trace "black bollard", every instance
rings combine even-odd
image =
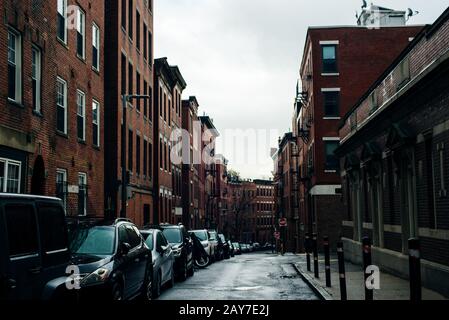
[[[319,264],[318,255],[318,250],[317,235],[315,232],[312,237],[313,239],[313,247],[314,265],[314,272],[315,278],[319,278],[319,267],[318,262]]]
[[[307,271],[310,272],[311,272],[311,258],[310,254],[311,250],[310,235],[308,232],[305,237],[305,245],[306,253],[307,267]]]
[[[326,283],[326,287],[331,287],[331,274],[330,255],[330,249],[329,238],[330,237],[326,236],[322,239],[324,240],[323,244],[324,248],[325,260],[325,269]]]
[[[339,269],[340,289],[341,300],[342,300],[346,301],[347,299],[346,278],[345,271],[345,262],[344,257],[343,242],[339,241],[337,244],[337,252]]]
[[[420,243],[419,239],[413,238],[409,240],[409,268],[410,290],[410,301],[422,301],[421,276],[420,253]]]
[[[365,289],[365,300],[369,301],[373,300],[373,289],[369,289],[367,285],[366,284],[368,279],[371,274],[368,274],[367,271],[368,267],[371,266],[372,262],[371,247],[371,241],[369,237],[364,237],[362,242],[363,256],[364,277],[365,281],[364,283]]]

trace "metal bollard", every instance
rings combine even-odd
[[[422,301],[421,276],[420,253],[420,243],[419,239],[413,238],[409,240],[409,272],[410,286],[410,301]]]
[[[371,266],[372,262],[371,247],[371,241],[369,237],[364,237],[363,240],[362,244],[363,254],[364,280],[365,280],[364,284],[365,288],[365,300],[369,301],[373,300],[373,289],[369,289],[366,284],[367,281],[370,275],[367,272],[368,267]]]
[[[346,275],[345,274],[345,262],[344,257],[343,242],[339,241],[337,244],[337,252],[339,269],[340,289],[341,300],[347,301]]]
[[[311,272],[311,258],[310,254],[311,244],[310,234],[308,232],[305,237],[305,245],[306,253],[307,267],[307,271],[310,272]]]
[[[324,245],[325,263],[325,269],[326,283],[326,287],[331,287],[331,274],[330,255],[330,251],[329,238],[330,237],[326,236],[322,239],[324,240],[323,247]]]
[[[318,262],[319,264],[318,255],[318,250],[317,235],[315,232],[312,237],[313,239],[313,247],[314,265],[314,272],[315,278],[319,278],[319,267]]]

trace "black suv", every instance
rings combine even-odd
[[[219,247],[221,248],[223,257],[225,259],[230,259],[231,257],[231,250],[230,246],[228,242],[223,234],[220,234],[218,235],[219,239]]]
[[[163,233],[169,243],[172,247],[175,259],[175,263],[174,268],[176,277],[184,281],[186,280],[188,276],[194,276],[193,242],[186,228],[182,225],[167,225],[159,225],[158,227]]]
[[[80,300],[90,299],[90,298],[111,300],[128,300],[139,296],[145,299],[152,299],[152,281],[153,277],[151,252],[136,226],[127,219],[117,219],[114,223],[87,221],[78,221],[71,225],[70,236],[70,244],[73,255],[73,266],[79,269]]]
[[[76,293],[72,290],[68,290],[66,284],[67,277],[66,272],[70,262],[67,227],[65,217],[65,212],[61,200],[53,198],[21,195],[0,194],[0,300],[25,300],[76,299]]]

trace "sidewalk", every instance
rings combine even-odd
[[[332,288],[326,288],[324,262],[324,256],[319,255],[319,279],[314,279],[313,264],[313,256],[311,256],[311,272],[307,272],[306,254],[301,255],[297,255],[298,261],[295,265],[297,270],[310,285],[326,300],[340,300],[339,276],[338,271],[338,262],[336,256],[331,257],[331,276]],[[381,290],[374,290],[374,300],[409,300],[409,282],[381,271],[380,284]],[[348,300],[364,300],[365,296],[363,273],[361,266],[346,262],[345,266],[346,270],[346,278],[347,294]],[[423,300],[446,300],[443,296],[433,291],[423,288],[422,293]]]

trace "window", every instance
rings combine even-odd
[[[401,61],[397,68],[395,72],[395,76],[397,80],[397,88],[398,90],[402,88],[410,79],[410,62],[409,57],[407,57],[402,61]]]
[[[68,242],[66,226],[65,221],[65,216],[60,207],[56,205],[44,204],[39,206],[38,211],[40,234],[42,238],[42,249],[47,255],[52,253],[56,253],[56,251],[68,251]]]
[[[322,48],[323,69],[323,73],[338,73],[337,62],[336,45],[323,45]]]
[[[67,42],[67,0],[57,0],[57,36],[62,42],[66,44]]]
[[[326,170],[333,171],[334,171],[338,170],[339,166],[339,161],[336,155],[335,156],[335,151],[338,147],[339,145],[339,141],[326,141],[325,143],[325,147],[326,161],[325,166]]]
[[[324,98],[324,116],[327,117],[339,117],[340,115],[339,108],[340,92],[336,91],[331,91],[333,92],[323,92]]]
[[[37,226],[36,218],[33,206],[29,205],[13,204],[15,205],[6,205],[4,210],[5,210],[6,225],[8,233],[9,252],[9,256],[14,257],[37,254],[39,249],[38,245]]]
[[[128,168],[131,173],[133,170],[133,131],[131,130],[129,130],[128,141]]]
[[[147,60],[148,62],[148,40],[147,36],[148,32],[148,28],[146,23],[144,23],[143,28],[143,52],[144,60]]]
[[[151,32],[149,32],[148,35],[148,46],[149,44],[148,53],[148,61],[151,68],[152,65],[153,56],[152,58],[153,51],[153,37]]]
[[[21,163],[16,161],[0,158],[0,193],[20,193],[21,173]]]
[[[141,76],[139,72],[137,70],[136,72],[136,91],[137,95],[140,95],[141,93]],[[139,113],[141,110],[141,99],[137,99],[136,102],[136,108]]]
[[[121,25],[124,30],[126,30],[127,8],[127,2],[126,0],[122,0],[121,3]]]
[[[151,142],[149,142],[148,148],[149,152],[148,157],[148,175],[150,178],[150,179],[152,178],[153,160],[153,146]]]
[[[79,173],[78,176],[78,184],[79,188],[78,199],[78,214],[81,216],[86,216],[87,214],[87,175],[84,173]]]
[[[126,226],[127,233],[128,235],[129,243],[132,248],[134,248],[140,245],[141,243],[142,242],[137,229],[131,226]]]
[[[126,94],[126,75],[127,61],[126,56],[122,54],[121,61],[121,94],[124,95]]]
[[[77,55],[84,60],[85,58],[85,13],[79,8],[77,12]]]
[[[78,90],[77,91],[77,135],[79,140],[84,141],[85,141],[85,124],[86,106],[85,95],[82,91]]]
[[[149,105],[148,114],[150,121],[154,120],[153,119],[153,91],[151,87],[149,87],[148,94],[149,95],[148,104]]]
[[[57,169],[56,176],[56,197],[62,200],[65,208],[67,209],[67,171],[63,169]]]
[[[372,92],[369,97],[369,100],[371,112],[374,112],[378,107],[378,99],[377,92],[376,90]]]
[[[67,134],[67,85],[66,81],[58,77],[57,80],[56,90],[57,110],[57,130],[62,133]]]
[[[140,174],[141,158],[140,160],[141,152],[141,139],[139,135],[137,135],[136,138],[136,174],[138,175]]]
[[[136,12],[136,47],[140,52],[141,46],[141,39],[140,37],[141,33],[140,18],[140,14],[137,10]]]
[[[148,143],[144,138],[143,149],[143,175],[146,177],[148,173]]]
[[[134,76],[133,70],[133,66],[130,61],[128,64],[128,94],[133,94],[133,74]]]
[[[34,111],[40,113],[41,109],[41,72],[42,68],[41,67],[41,51],[37,47],[33,47],[32,50],[32,87],[33,103],[33,107]]]
[[[95,70],[99,71],[100,67],[100,31],[99,27],[95,24],[93,24],[92,29],[92,48],[93,52],[92,59],[92,65]]]
[[[93,136],[93,145],[99,147],[100,145],[100,106],[98,102],[94,100],[93,101],[92,106]]]
[[[143,100],[144,110],[144,117],[148,117],[148,99],[146,98]],[[146,80],[144,80],[143,82],[143,86],[144,92],[142,93],[146,96],[148,95],[148,84]]]
[[[133,39],[133,0],[129,0],[128,3],[128,35],[131,40]]]
[[[8,98],[13,101],[20,103],[22,102],[22,57],[21,38],[20,34],[10,29],[8,32]]]
[[[162,139],[160,139],[159,144],[159,155],[160,169],[163,170],[163,144]]]

